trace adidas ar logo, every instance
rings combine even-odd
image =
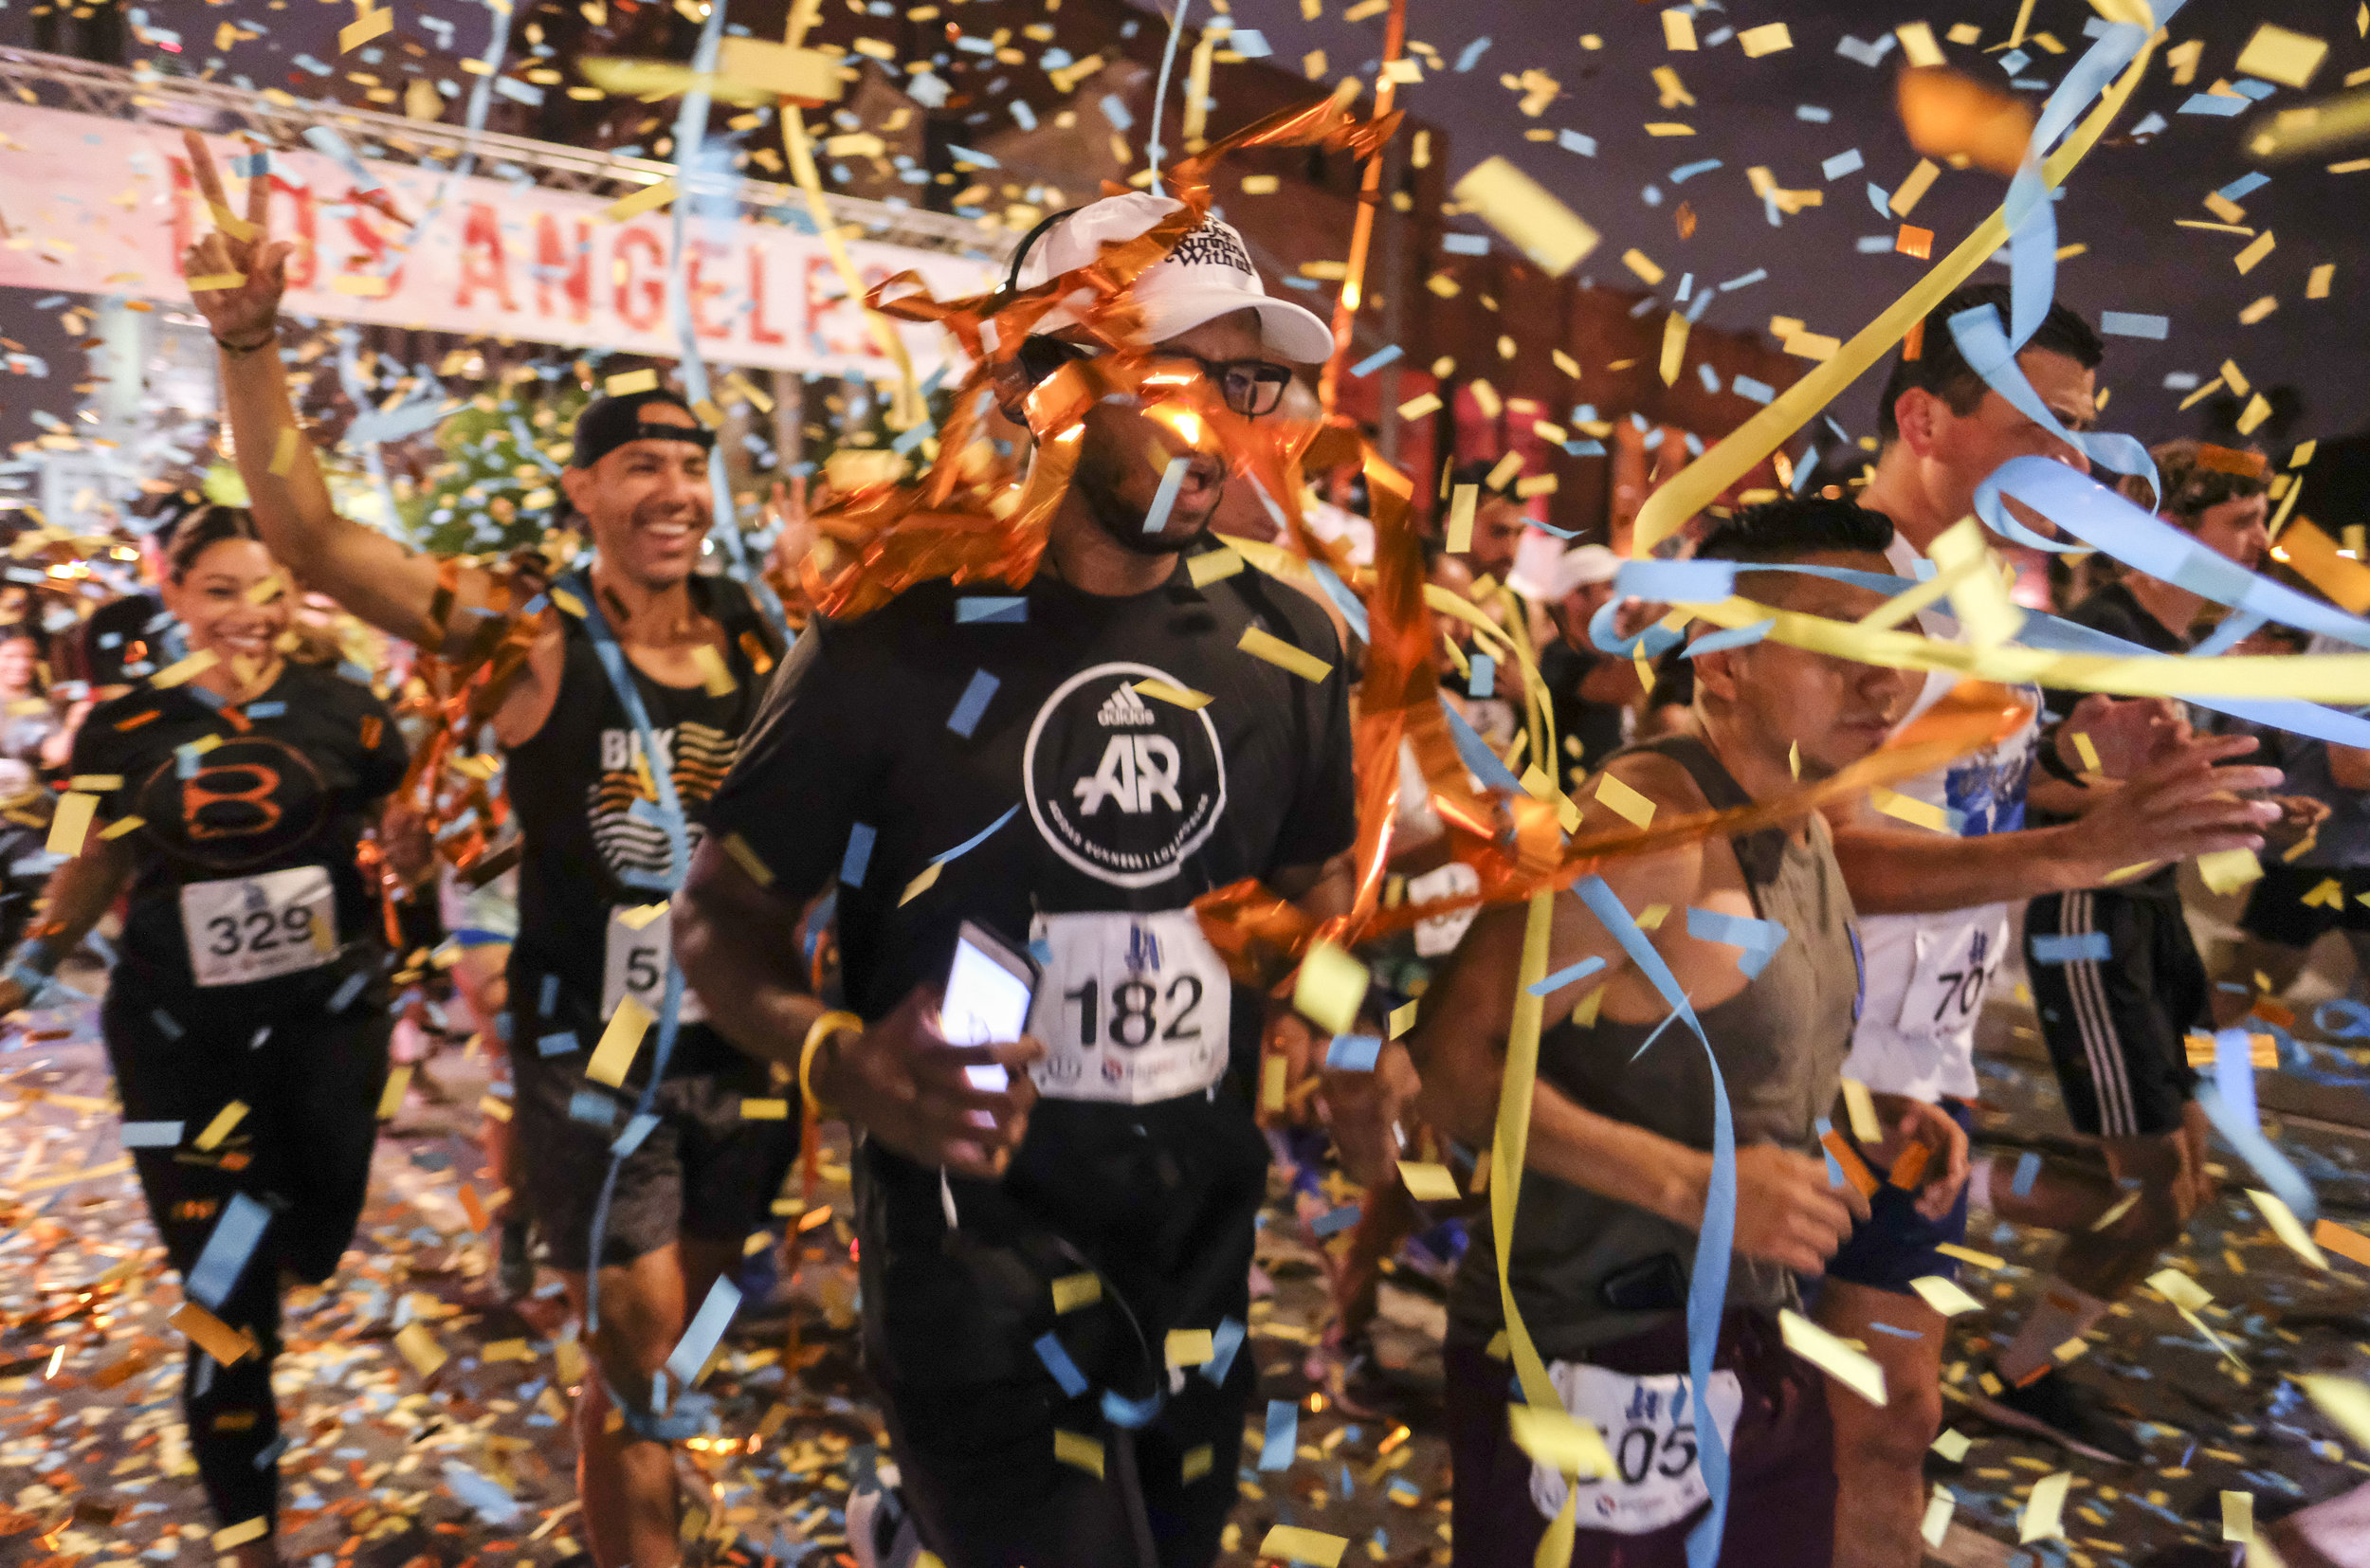
[[[1121,684],[1104,701],[1098,713],[1098,723],[1103,727],[1148,725],[1156,723],[1156,717],[1148,705],[1131,684]]]

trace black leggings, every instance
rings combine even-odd
[[[102,1030],[128,1121],[181,1121],[180,1146],[132,1150],[148,1206],[172,1265],[187,1278],[232,1195],[242,1194],[273,1211],[257,1246],[212,1315],[253,1337],[261,1351],[225,1367],[191,1343],[184,1384],[184,1406],[191,1445],[209,1501],[225,1526],[261,1516],[277,1521],[279,1422],[269,1377],[279,1340],[282,1273],[313,1285],[329,1279],[353,1235],[366,1194],[392,1020],[371,990],[337,1015],[317,1009],[283,1015],[187,993],[157,1005],[158,992],[118,975],[102,1011]],[[214,1150],[201,1155],[190,1145],[233,1099],[250,1109]]]

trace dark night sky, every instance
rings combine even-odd
[[[1836,52],[1844,36],[1873,42],[1901,21],[1980,25],[1977,46],[1943,46],[1953,64],[2005,82],[1985,44],[2006,38],[2014,0],[1932,10],[1885,0],[1749,1],[1699,10],[1698,34],[1781,20],[1792,28],[1792,49],[1747,61],[1733,39],[1691,53],[1666,50],[1658,7],[1627,0],[1413,0],[1410,34],[1437,49],[1449,67],[1401,92],[1407,108],[1449,131],[1451,177],[1493,152],[1513,159],[1604,234],[1583,270],[1626,287],[1636,283],[1617,258],[1634,245],[1668,268],[1666,301],[1689,271],[1700,286],[1766,267],[1767,281],[1721,295],[1705,319],[1715,326],[1763,330],[1773,314],[1804,318],[1813,330],[1847,337],[1915,279],[1920,264],[1899,254],[1861,254],[1854,241],[1895,231],[1865,194],[1869,181],[1893,188],[1915,162],[1890,104],[1899,46],[1871,68]],[[2274,230],[2278,247],[2244,278],[2231,263],[2245,238],[2175,228],[2176,218],[2210,218],[2199,200],[2252,168],[2241,148],[2254,121],[2305,97],[2283,88],[2262,112],[2235,119],[2176,113],[2194,89],[2173,86],[2160,56],[2116,133],[2156,112],[2169,124],[2143,143],[2102,146],[2078,169],[2059,208],[2060,242],[2090,247],[2060,265],[2060,295],[2090,317],[2108,309],[2170,317],[2168,340],[2112,337],[2101,381],[2113,390],[2106,424],[2151,440],[2212,432],[2213,402],[2179,414],[2167,373],[2211,376],[2228,356],[2261,389],[2292,388],[2297,416],[2258,435],[2292,439],[2361,430],[2370,417],[2362,363],[2370,309],[2361,301],[2370,174],[2330,175],[2326,156],[2273,167],[2271,183],[2244,198],[2248,223]],[[2236,52],[2264,20],[2328,40],[2333,49],[2312,87],[2326,94],[2370,64],[2350,0],[2192,1],[2172,25],[2173,41],[2204,40],[2197,87],[2233,74]],[[220,9],[150,0],[149,16],[180,25],[198,53],[217,20],[268,16],[270,35],[233,46],[228,69],[273,79],[299,51],[335,58],[335,28],[352,13],[313,0],[244,0]],[[1234,22],[1262,31],[1282,65],[1322,47],[1332,74],[1374,66],[1382,17],[1343,22],[1346,0],[1323,0],[1320,20],[1304,21],[1301,0],[1232,0]],[[79,364],[48,312],[36,318],[24,292],[0,290],[0,323],[54,360],[50,381],[0,380],[0,444],[30,435],[29,406],[68,415]],[[2000,200],[2004,181],[1974,170],[1945,173],[1912,214],[1942,254]],[[2068,43],[2063,56],[2035,50],[2024,75],[2054,82],[2086,47],[2084,0],[2037,0],[2032,26]],[[1770,227],[1743,172],[1766,164],[1783,188],[1823,190],[1825,204]],[[1556,78],[1563,90],[1537,119],[1523,118],[1501,76],[1534,68]],[[966,26],[1037,16],[1038,0],[973,0],[957,14]],[[474,52],[485,12],[460,0],[420,0],[411,9],[462,19],[460,46]],[[1870,430],[1873,389],[1863,382],[1832,410],[1854,435]],[[1663,110],[1650,72],[1672,64],[1697,104]],[[30,43],[27,0],[0,0],[0,43]],[[1540,128],[1594,137],[1594,157],[1522,137]],[[2338,268],[2331,299],[2306,301],[2306,274],[2324,261]],[[1826,181],[1821,161],[1856,148],[1866,167]],[[2267,320],[2242,326],[2238,311],[2266,293],[2281,301]],[[1649,137],[1643,122],[1676,119],[1695,127],[1692,137]],[[1701,227],[1682,243],[1672,218],[1681,197],[1692,204]],[[1723,166],[1674,186],[1672,169],[1716,157]],[[1492,40],[1463,74],[1453,64],[1481,38]],[[1210,0],[1193,0],[1192,25],[1211,20]],[[1825,124],[1796,117],[1804,103],[1829,111]],[[1978,277],[2005,279],[2005,265],[1985,265]]]

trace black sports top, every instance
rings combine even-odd
[[[114,775],[122,783],[102,790],[93,833],[131,816],[142,823],[125,836],[137,865],[115,983],[177,994],[202,988],[245,1006],[319,1006],[364,958],[374,962],[385,947],[379,904],[356,865],[357,847],[378,803],[401,782],[409,752],[386,705],[367,687],[321,665],[288,663],[268,689],[241,707],[216,707],[199,688],[141,686],[93,710],[77,736],[71,766],[78,780]],[[313,879],[307,895],[306,867],[325,872],[326,894]],[[334,936],[324,927],[334,904]]]

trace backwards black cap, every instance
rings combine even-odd
[[[602,457],[627,444],[642,439],[688,442],[705,450],[714,447],[715,434],[698,420],[698,415],[680,395],[661,387],[623,395],[596,397],[585,407],[575,422],[570,466],[588,469]],[[641,410],[654,403],[680,409],[693,420],[689,426],[644,421]]]

